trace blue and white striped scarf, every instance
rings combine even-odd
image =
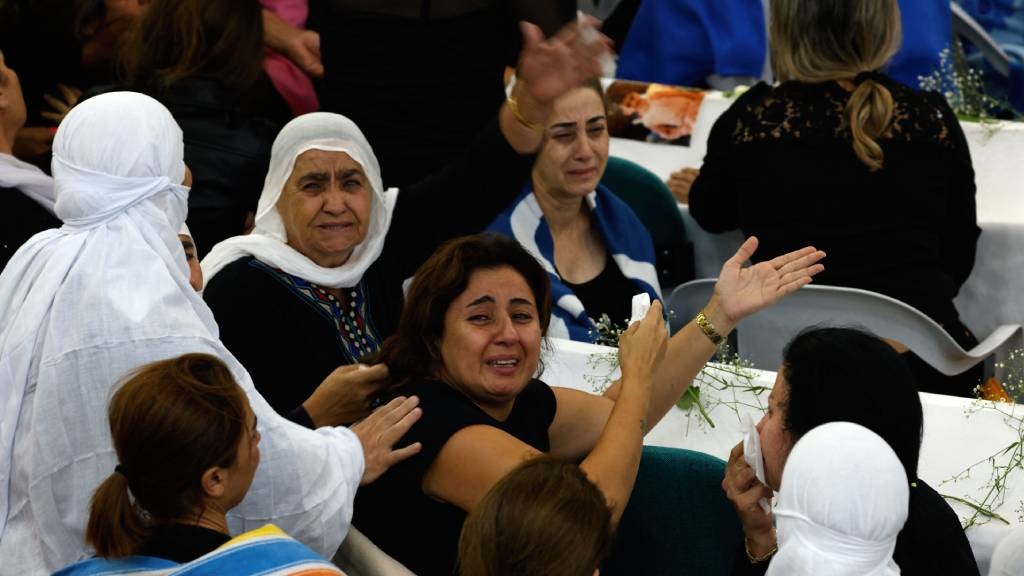
[[[519,197],[491,223],[487,230],[514,238],[540,262],[549,275],[552,286],[552,316],[548,334],[552,337],[592,342],[594,338],[594,324],[578,297],[561,280],[554,265],[554,247],[553,238],[533,191],[531,184],[527,184]],[[661,298],[652,239],[643,224],[629,206],[600,184],[597,189],[586,196],[593,220],[612,258],[625,277],[634,283],[640,291],[647,292],[653,300]]]

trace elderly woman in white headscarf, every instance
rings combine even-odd
[[[778,504],[775,510],[780,548],[766,571],[769,576],[894,576],[901,573],[892,558],[898,535],[908,517],[909,491],[904,466],[887,442],[868,428],[848,422],[831,422],[820,426],[805,434],[793,447],[784,470]]]
[[[406,454],[390,451],[390,445],[418,416],[414,398],[394,404],[364,420],[359,429],[325,428],[313,432],[280,418],[259,395],[244,367],[221,345],[213,315],[189,283],[189,270],[177,232],[185,218],[188,192],[181,131],[162,104],[137,93],[109,93],[81,103],[63,120],[54,142],[55,210],[64,226],[34,236],[14,256],[0,277],[0,552],[6,572],[22,574],[43,574],[89,555],[83,538],[90,494],[117,464],[106,423],[106,405],[118,380],[143,364],[191,352],[203,352],[221,357],[249,397],[262,437],[262,463],[245,501],[228,515],[232,531],[243,531],[272,521],[322,554],[332,555],[348,530],[355,488]]]
[[[308,426],[353,422],[364,414],[387,373],[383,365],[353,371],[358,384],[328,393],[316,387],[338,365],[352,365],[378,350],[383,340],[396,329],[403,304],[402,285],[440,244],[448,239],[481,231],[517,194],[533,163],[530,155],[541,146],[544,122],[555,99],[601,69],[597,58],[607,50],[601,42],[585,42],[572,26],[546,41],[536,27],[524,23],[524,45],[515,88],[493,124],[481,132],[471,147],[445,169],[422,182],[402,190],[385,189],[376,156],[357,125],[338,114],[316,113],[301,116],[284,127],[273,145],[269,172],[258,206],[253,234],[229,239],[214,247],[202,262],[207,284],[204,296],[217,318],[223,341],[250,371],[264,396],[277,411]]]

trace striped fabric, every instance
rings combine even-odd
[[[183,565],[167,560],[153,557],[133,556],[115,560],[94,558],[74,564],[56,572],[54,576],[213,576],[258,575],[265,576],[331,576],[344,575],[341,570],[273,525],[268,524],[258,529],[239,535],[212,552]]]
[[[537,259],[548,273],[552,288],[552,316],[548,336],[592,343],[594,324],[578,297],[561,280],[554,265],[554,240],[531,186],[527,184],[522,193],[486,230],[514,238]],[[653,300],[661,298],[652,240],[644,225],[630,208],[603,185],[599,185],[597,189],[586,196],[585,200],[606,247],[624,276],[635,284],[638,292],[647,292]]]

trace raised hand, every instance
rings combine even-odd
[[[517,70],[517,81],[525,83],[525,92],[537,103],[546,104],[576,87],[586,79],[601,76],[601,56],[610,53],[610,39],[596,32],[597,19],[588,18],[585,22],[571,22],[550,38],[546,39],[538,26],[522,21],[523,45]]]
[[[660,364],[665,355],[668,339],[668,334],[662,311],[662,302],[655,300],[644,319],[629,326],[627,330],[620,335],[619,344],[620,364],[624,380],[634,380],[650,383],[652,375]]]
[[[50,110],[42,110],[39,115],[59,125],[63,119],[82,96],[82,91],[77,88],[64,85],[65,84],[58,84],[58,89],[60,92],[60,97],[56,97],[49,94],[44,94],[42,99],[50,106]]]
[[[360,484],[365,485],[377,479],[393,465],[419,452],[423,446],[417,442],[399,449],[393,449],[394,445],[403,437],[422,414],[422,410],[418,407],[418,398],[414,396],[409,398],[398,397],[376,410],[365,419],[350,427],[359,439],[363,447],[365,466]]]
[[[315,78],[323,77],[324,72],[320,50],[320,38],[318,33],[312,30],[295,27],[268,10],[263,9],[264,41],[265,45],[285,56],[306,73]]]
[[[716,302],[718,311],[732,327],[747,316],[772,305],[788,294],[810,283],[813,276],[825,269],[819,262],[826,254],[810,246],[748,267],[742,266],[754,253],[758,245],[758,239],[752,236],[746,240],[734,256],[724,264],[714,290],[713,298]]]

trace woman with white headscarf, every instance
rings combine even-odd
[[[340,365],[352,365],[378,350],[383,340],[396,329],[404,300],[401,286],[444,240],[480,231],[517,196],[544,134],[543,123],[555,99],[600,70],[598,57],[607,50],[601,41],[589,42],[571,26],[546,41],[535,26],[523,23],[524,40],[516,87],[494,121],[457,160],[425,181],[402,190],[385,189],[377,159],[359,128],[344,116],[317,112],[296,118],[282,129],[272,147],[271,164],[257,210],[254,233],[230,239],[216,245],[202,262],[207,284],[204,296],[218,320],[224,342],[253,375],[267,401],[281,413],[308,426],[353,422],[364,414],[387,373],[383,365],[354,371],[359,384],[329,394],[316,388],[324,377]]]
[[[828,422],[852,422],[868,428],[883,438],[898,456],[905,472],[903,482],[911,486],[908,518],[897,539],[893,557],[904,575],[931,576],[935,574],[978,575],[979,569],[958,516],[938,492],[917,475],[923,420],[921,400],[908,366],[890,345],[874,336],[853,328],[811,328],[796,336],[787,346],[767,403],[767,411],[747,443],[742,442],[732,449],[722,485],[728,499],[733,503],[744,530],[743,543],[738,543],[732,576],[764,576],[770,559],[779,546],[771,507],[762,507],[782,485],[788,470],[788,458],[795,443],[812,430]],[[849,401],[850,390],[856,390],[856,402]]]
[[[909,489],[904,468],[892,448],[878,435],[863,426],[847,422],[832,422],[818,427],[803,436],[792,449],[784,471],[778,505],[775,510],[780,548],[766,571],[769,576],[893,576],[901,573],[892,558],[897,537],[908,516]]]
[[[256,391],[246,370],[221,344],[212,314],[189,284],[189,271],[177,231],[185,219],[188,192],[182,133],[168,111],[155,100],[137,93],[108,93],[79,104],[63,121],[54,140],[55,211],[65,225],[34,236],[16,253],[0,277],[0,553],[5,571],[21,574],[45,574],[88,555],[83,537],[90,494],[117,464],[106,423],[106,407],[117,381],[142,364],[195,351],[219,356],[248,395],[263,438],[263,463],[244,502],[227,515],[233,532],[273,522],[323,555],[332,555],[348,529],[355,489],[402,455],[389,450],[392,434],[399,433],[419,415],[410,399],[399,412],[379,411],[364,421],[360,430],[325,428],[312,432],[280,418]],[[410,416],[392,428],[402,414]],[[385,435],[383,442],[365,440]]]

